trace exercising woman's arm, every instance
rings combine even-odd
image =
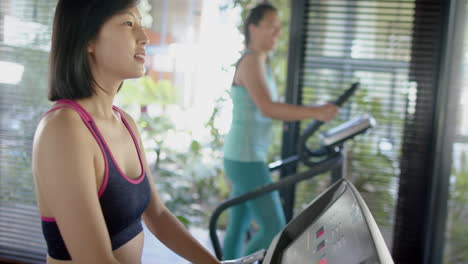
[[[312,118],[322,121],[328,121],[334,119],[338,112],[338,108],[332,104],[328,104],[317,106],[307,106],[295,105],[277,102],[273,102],[270,95],[265,78],[265,67],[259,55],[255,53],[246,54],[239,64],[235,77],[237,83],[245,87],[252,99],[263,115],[274,119],[286,121],[295,121]]]

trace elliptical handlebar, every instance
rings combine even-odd
[[[352,84],[351,87],[346,90],[338,99],[333,102],[334,104],[340,107],[341,106],[352,96],[359,87],[359,82],[356,82]]]
[[[310,136],[312,136],[321,126],[324,122],[316,120],[313,120],[307,127],[302,134],[299,139],[298,146],[298,151],[299,159],[306,165],[310,167],[316,165],[317,163],[310,160],[310,157],[318,157],[326,155],[329,151],[325,148],[321,148],[313,150],[306,146],[306,142]],[[343,105],[355,92],[359,87],[359,82],[355,82],[341,95],[332,103],[339,107]]]

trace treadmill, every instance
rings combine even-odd
[[[313,201],[274,238],[267,251],[263,250],[236,260],[223,261],[222,264],[245,264],[263,260],[262,264],[387,264],[394,263],[388,249],[376,223],[366,204],[359,193],[350,181],[341,179],[330,187]]]
[[[272,242],[263,261],[264,264],[274,263],[291,264],[305,263],[328,264],[334,263],[359,264],[387,264],[394,263],[377,225],[365,202],[352,183],[344,178],[334,184],[318,197],[299,215],[290,222],[275,238]]]

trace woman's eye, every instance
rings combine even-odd
[[[125,24],[131,27],[133,26],[133,23],[129,21],[128,21],[126,22],[125,23]]]

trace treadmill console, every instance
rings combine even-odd
[[[282,263],[286,264],[305,263],[300,260],[308,260],[308,263],[318,263],[322,264],[329,263],[378,263],[378,256],[374,245],[373,240],[358,203],[351,198],[351,193],[345,192],[338,200],[311,225],[294,241],[287,247],[283,254]]]
[[[303,263],[326,264],[336,263],[357,264],[392,263],[392,259],[378,228],[369,210],[357,191],[349,181],[343,179],[335,184],[315,200],[299,215],[294,219],[279,233],[271,244],[263,263],[273,263],[292,264]]]

